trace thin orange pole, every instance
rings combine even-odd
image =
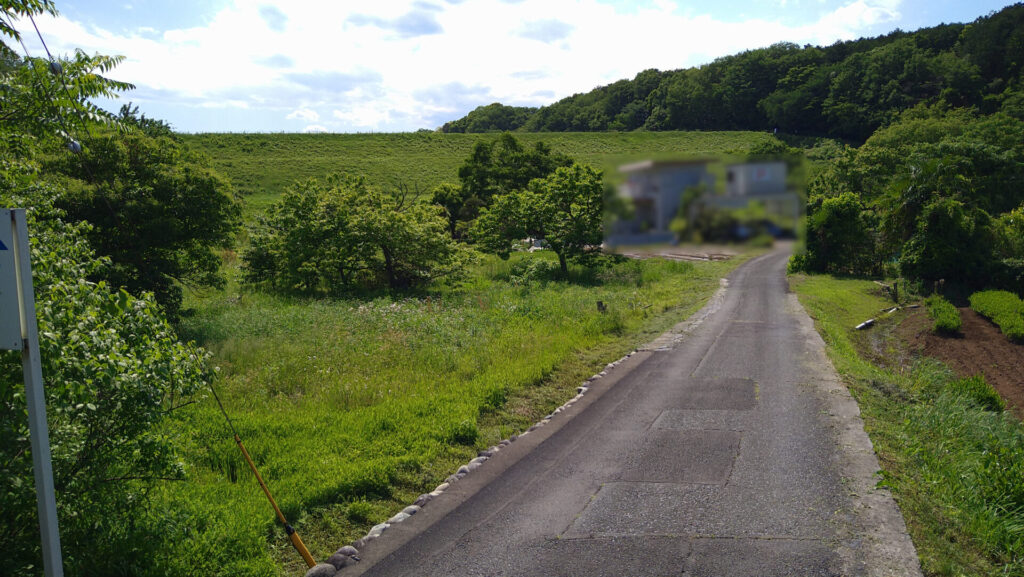
[[[273,508],[279,520],[284,526],[286,532],[294,547],[306,562],[307,566],[311,568],[317,564],[296,531],[287,521],[257,469],[250,456],[218,396],[211,381],[209,386],[220,409],[231,429],[235,441],[242,453],[246,462],[254,474],[260,486]]]
[[[294,529],[287,521],[257,469],[245,447],[237,433],[234,433],[234,439],[241,451],[247,463],[254,474],[259,484],[273,508],[278,518],[283,525],[293,545],[303,558],[310,568],[316,565],[315,561],[298,534]]]

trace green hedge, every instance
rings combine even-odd
[[[953,334],[959,331],[962,324],[960,312],[957,308],[940,295],[933,295],[924,300],[929,313],[929,316],[934,320],[933,331],[940,333]]]
[[[1010,339],[1016,341],[1024,341],[1024,302],[1016,294],[1005,291],[980,291],[970,296],[970,304],[972,309],[991,320],[1000,327],[1001,331]]]

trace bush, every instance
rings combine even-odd
[[[954,334],[960,330],[962,322],[959,310],[940,295],[933,295],[924,300],[928,309],[929,315],[934,321],[933,330],[938,333]]]
[[[960,395],[967,398],[973,403],[981,408],[991,411],[999,412],[1005,410],[1005,403],[998,393],[985,379],[983,375],[977,375],[952,381],[949,385],[951,390]]]
[[[873,234],[867,207],[855,193],[845,192],[833,197],[817,196],[808,203],[806,252],[801,263],[803,270],[810,272],[825,272],[843,274],[870,274],[876,272],[877,266]]]
[[[805,253],[796,253],[791,256],[787,264],[787,273],[792,274],[804,272],[811,272],[808,255]]]
[[[999,326],[1004,335],[1015,341],[1024,341],[1024,303],[1016,294],[1005,291],[981,291],[971,295],[970,300],[971,308],[992,321]]]
[[[455,424],[449,431],[447,440],[449,444],[473,445],[479,436],[479,432],[475,420],[465,419]]]
[[[990,277],[995,262],[992,250],[991,218],[983,211],[951,198],[940,198],[927,203],[916,221],[916,230],[904,245],[900,263],[901,275],[928,283],[941,279],[953,282],[971,284]]]
[[[528,285],[536,281],[552,280],[560,275],[559,263],[539,258],[527,258],[518,261],[512,265],[509,275],[509,282],[514,285]]]
[[[57,202],[73,221],[85,220],[92,225],[88,238],[97,253],[110,258],[111,265],[99,271],[99,277],[134,294],[151,291],[171,318],[176,318],[182,302],[182,287],[223,287],[225,280],[220,271],[221,259],[215,248],[230,248],[241,221],[240,205],[234,199],[232,185],[208,167],[204,158],[191,152],[173,137],[150,137],[140,129],[127,134],[110,131],[87,140],[82,154],[62,156],[52,167],[75,179],[62,186],[66,192]]]
[[[438,207],[421,203],[402,194],[388,194],[368,186],[364,179],[331,177],[323,181],[313,179],[291,186],[251,231],[251,245],[242,255],[244,264],[243,279],[247,283],[266,286],[282,293],[334,294],[351,287],[375,288],[382,285],[395,289],[424,285],[437,278],[458,279],[472,259],[472,253],[454,241],[447,232],[448,226]]]
[[[364,499],[360,499],[352,502],[346,507],[346,515],[353,523],[365,523],[370,520],[375,511],[373,505]]]

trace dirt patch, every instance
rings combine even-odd
[[[961,335],[947,337],[932,333],[932,323],[925,308],[910,311],[897,330],[900,337],[908,344],[911,351],[938,359],[946,363],[960,376],[968,376],[981,373],[1000,394],[1018,418],[1024,419],[1024,345],[1012,343],[999,330],[996,326],[969,308],[960,308],[962,322]]]
[[[677,245],[658,245],[624,246],[615,248],[613,252],[631,258],[642,259],[659,257],[671,260],[694,261],[717,261],[728,260],[749,249],[742,247],[726,245],[696,244],[681,244]]]

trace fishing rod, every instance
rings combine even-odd
[[[303,558],[309,568],[315,567],[316,562],[293,527],[288,523],[283,513],[277,504],[270,491],[257,469],[216,392],[211,381],[209,385],[214,397],[232,432],[234,439],[244,458],[274,510],[277,517],[283,526],[293,546]]]

